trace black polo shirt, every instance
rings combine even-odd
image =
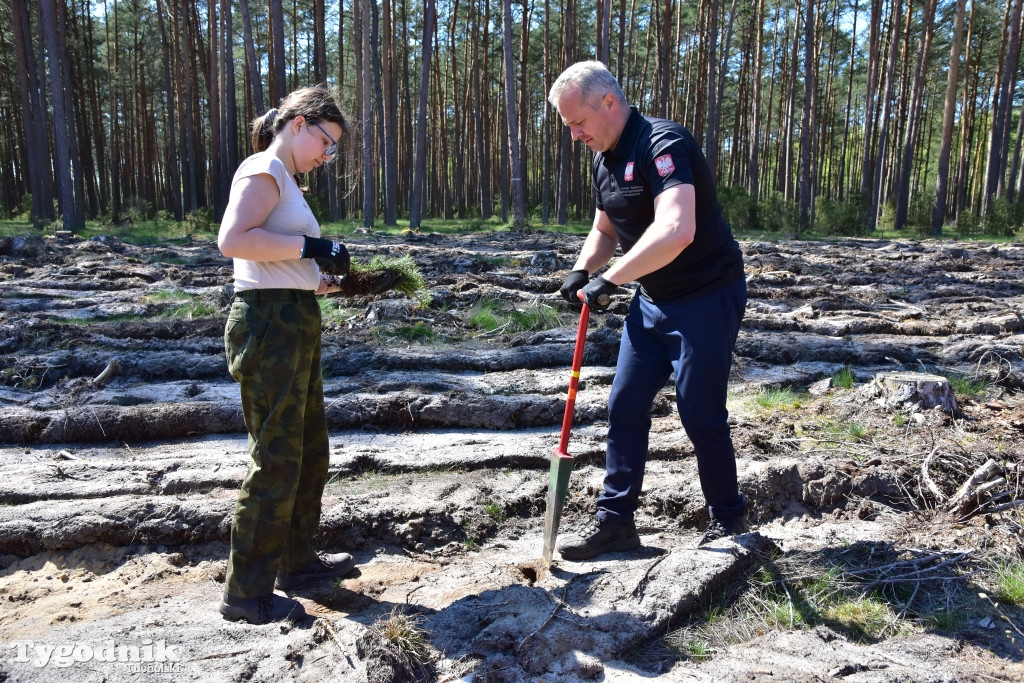
[[[712,175],[703,152],[689,131],[679,124],[668,120],[642,116],[634,106],[614,149],[595,156],[592,169],[593,188],[596,206],[606,213],[618,236],[623,252],[628,252],[654,220],[654,198],[665,189],[682,184],[694,185],[696,201],[696,229],[693,241],[669,264],[638,279],[642,296],[658,302],[680,302],[695,299],[724,287],[743,277],[742,254],[722,213]]]

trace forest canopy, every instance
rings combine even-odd
[[[322,221],[359,220],[365,225],[429,218],[491,219],[530,224],[587,220],[591,212],[590,151],[573,141],[545,97],[562,68],[581,59],[601,59],[619,78],[629,101],[647,115],[667,117],[686,125],[702,144],[715,172],[728,217],[737,229],[863,234],[882,227],[936,234],[947,224],[962,233],[1014,234],[1024,222],[1021,143],[1024,133],[1019,82],[1023,0],[755,0],[748,2],[653,0],[295,0],[284,2],[153,0],[0,0],[0,188],[0,216],[80,230],[88,219],[114,224],[162,216],[207,223],[221,218],[234,168],[249,152],[248,123],[294,88],[321,83],[336,90],[354,124],[346,155],[308,177],[311,204]]]

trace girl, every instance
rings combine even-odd
[[[337,277],[348,272],[349,256],[343,244],[320,238],[320,227],[303,196],[297,176],[334,159],[348,133],[347,121],[331,95],[323,86],[294,91],[252,124],[251,140],[256,153],[244,160],[236,171],[217,241],[222,255],[233,258],[235,294],[225,328],[225,352],[230,373],[240,384],[243,413],[249,437],[250,468],[241,488],[233,519],[227,575],[220,611],[225,618],[259,624],[306,615],[300,603],[274,593],[274,588],[286,590],[308,582],[344,575],[355,567],[349,554],[316,554],[310,544],[320,520],[322,494],[328,473],[329,445],[322,384],[320,308],[314,295],[338,291]]]

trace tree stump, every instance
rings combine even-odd
[[[940,406],[945,413],[953,414],[958,408],[954,392],[946,377],[926,373],[910,372],[883,372],[875,376],[874,383],[881,392],[888,407],[894,407],[904,404],[917,404],[922,410]]]

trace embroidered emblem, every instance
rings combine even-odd
[[[634,162],[628,162],[625,169],[624,180],[628,182],[633,181],[634,177],[633,173],[634,169]]]
[[[670,175],[674,172],[675,168],[673,161],[670,154],[666,154],[655,159],[655,164],[658,172],[661,177],[666,177]]]

